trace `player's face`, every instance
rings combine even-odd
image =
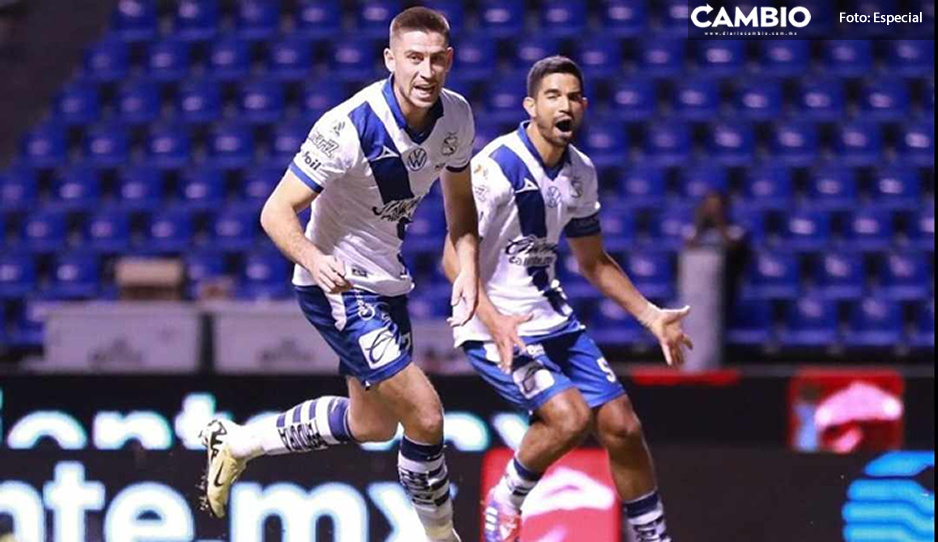
[[[421,109],[429,109],[438,99],[453,61],[453,50],[447,44],[444,36],[434,32],[411,31],[401,33],[392,39],[390,48],[385,51],[385,59],[388,69],[393,73],[395,85],[399,93],[410,106]]]
[[[571,142],[581,126],[587,104],[580,81],[574,75],[563,73],[554,73],[543,78],[536,96],[525,98],[525,107],[538,131],[550,143],[557,146],[565,146]]]

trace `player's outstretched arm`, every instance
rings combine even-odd
[[[458,264],[458,272],[453,281],[453,292],[451,300],[453,311],[452,325],[459,326],[469,321],[474,314],[478,303],[478,225],[475,204],[472,191],[471,174],[468,167],[460,171],[443,170],[441,177],[449,239],[453,245]]]
[[[292,261],[306,268],[319,286],[329,293],[337,293],[348,290],[351,286],[345,278],[344,265],[331,255],[325,255],[312,243],[305,236],[297,215],[303,209],[308,207],[318,194],[291,171],[287,171],[264,205],[260,218],[261,226],[281,252]]]
[[[657,337],[668,365],[681,366],[684,361],[684,347],[693,348],[692,341],[683,332],[681,321],[690,312],[690,307],[684,307],[678,310],[660,309],[643,296],[614,259],[605,251],[601,234],[579,237],[569,237],[568,241],[579,266],[580,273],[596,287],[604,295],[614,301],[634,316]]]

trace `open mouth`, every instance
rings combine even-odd
[[[426,95],[432,95],[435,90],[436,86],[434,85],[415,85],[414,88],[418,93]]]
[[[556,128],[562,132],[567,133],[572,132],[573,127],[573,123],[572,119],[562,119],[555,123]]]

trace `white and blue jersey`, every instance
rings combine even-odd
[[[323,253],[335,256],[346,265],[346,277],[354,287],[382,295],[391,296],[406,294],[413,288],[413,281],[399,255],[406,228],[412,219],[416,208],[445,167],[457,172],[469,166],[474,138],[474,122],[469,103],[458,94],[444,89],[430,113],[430,125],[424,133],[415,133],[408,126],[393,91],[391,78],[372,84],[324,115],[313,127],[288,169],[319,194],[312,204],[306,235]],[[316,284],[307,270],[297,264],[292,282],[299,287]]]

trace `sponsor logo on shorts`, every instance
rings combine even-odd
[[[410,334],[401,334],[393,323],[388,326],[370,331],[359,337],[358,341],[367,362],[372,369],[380,368],[400,358],[404,352],[410,350],[411,338]]]

